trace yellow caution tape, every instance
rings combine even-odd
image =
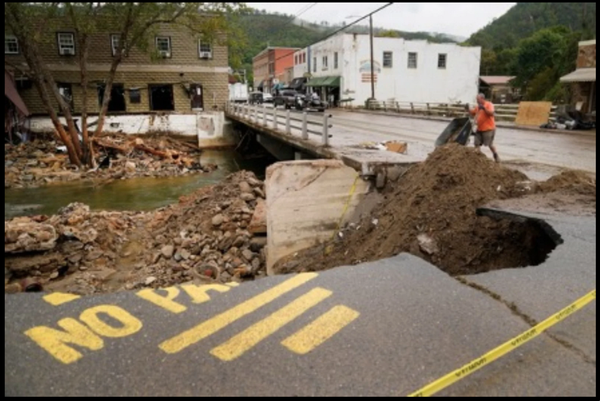
[[[596,299],[596,289],[554,315],[527,331],[503,344],[477,359],[431,383],[416,392],[409,395],[409,397],[426,397],[434,395],[443,389],[457,382],[494,361],[523,345],[558,323],[582,308],[589,303]]]
[[[360,179],[360,175],[357,175],[350,190],[347,202],[346,203],[343,212],[339,221],[337,227],[332,236],[331,240],[332,242],[337,234],[338,234],[344,218],[346,214],[356,189],[358,180]],[[328,255],[334,249],[332,244],[326,247],[325,251],[325,255]]]

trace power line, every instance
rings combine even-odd
[[[321,42],[330,38],[352,26],[357,24],[362,21],[377,13],[390,6],[395,3],[391,2],[383,6],[370,13],[339,29],[338,29],[313,43],[313,44],[304,47],[309,47],[317,43]],[[277,61],[290,55],[290,53],[282,56],[273,61]]]

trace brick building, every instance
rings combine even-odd
[[[133,48],[119,66],[116,74],[109,107],[109,114],[125,114],[159,112],[189,113],[199,111],[222,110],[228,98],[228,48],[215,43],[208,43],[197,39],[189,32],[173,26],[160,26],[150,48],[157,57]],[[61,93],[69,100],[75,113],[81,112],[82,98],[77,40],[72,30],[66,26],[53,32],[46,32],[45,43],[40,47],[43,58],[54,77]],[[88,113],[98,113],[103,95],[103,83],[107,78],[112,58],[118,43],[118,35],[113,35],[107,23],[107,32],[92,35],[88,65],[90,85],[88,89]],[[15,76],[21,96],[33,115],[47,114],[39,95],[29,81],[21,78],[17,72]],[[19,65],[25,63],[17,39],[5,31],[5,61]]]
[[[585,113],[590,113],[595,112],[596,108],[596,40],[584,41],[579,43],[579,49],[577,63],[577,67],[575,71],[561,78],[560,81],[571,85],[573,94],[572,103],[580,107],[581,111]]]
[[[294,53],[300,49],[294,48],[272,47],[268,47],[253,58],[254,88],[259,91],[271,93],[274,88],[288,84],[291,80],[288,72],[290,68],[294,68]]]

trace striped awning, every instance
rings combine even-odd
[[[560,78],[560,81],[565,83],[574,82],[596,82],[596,68],[580,68],[569,74]]]

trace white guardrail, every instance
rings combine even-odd
[[[267,108],[265,104],[259,105],[253,105],[233,103],[227,103],[227,112],[243,120],[262,126],[262,127],[282,132],[289,135],[294,135],[297,131],[303,140],[309,140],[309,134],[321,136],[321,142],[323,146],[329,146],[329,139],[331,136],[328,131],[333,127],[330,124],[331,115],[324,113],[321,121],[310,120],[308,112],[304,111],[301,116],[296,117],[297,113],[292,114],[291,110],[285,110],[285,114],[276,108]]]
[[[459,117],[465,114],[465,104],[459,104],[430,103],[404,102],[390,100],[388,101],[368,101],[367,109],[372,110],[419,115],[446,117]],[[495,104],[496,112],[496,118],[502,121],[515,122],[520,104]],[[553,106],[551,110],[550,119],[554,120],[556,116],[556,112],[557,106]]]

